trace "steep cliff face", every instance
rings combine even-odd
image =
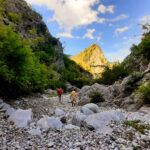
[[[90,72],[94,77],[95,78],[100,76],[100,75],[103,71],[105,67],[105,66],[110,65],[111,65],[104,56],[104,55],[100,47],[96,44],[92,44],[92,45],[88,47],[88,48],[76,55],[71,58],[71,60],[75,61],[75,62],[81,66],[86,70]]]
[[[41,15],[32,9],[30,5],[29,5],[23,0],[0,0],[0,4],[2,9],[0,9],[1,13],[1,17],[0,22],[8,26],[13,26],[14,30],[19,34],[22,39],[27,39],[30,41],[31,45],[31,46],[34,50],[35,51],[45,51],[47,54],[47,49],[53,49],[55,50],[51,50],[50,54],[53,58],[53,61],[51,61],[51,63],[53,62],[57,64],[56,65],[60,64],[58,65],[64,66],[63,57],[61,57],[63,54],[63,49],[61,44],[58,39],[54,38],[50,33],[45,23],[43,22],[42,17]]]

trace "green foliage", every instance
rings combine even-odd
[[[5,25],[0,24],[0,76],[1,83],[0,88],[0,95],[5,97],[9,97],[13,96],[14,97],[34,91],[43,91],[47,83],[48,78],[46,66],[44,65],[39,63],[39,61],[34,55],[27,40],[21,40],[19,36],[9,27],[3,26]]]
[[[73,61],[69,59],[65,54],[64,56],[64,60],[65,68],[66,68],[63,72],[62,70],[62,74],[61,79],[65,81],[68,81],[74,85],[75,85],[80,88],[85,85],[89,85],[90,83],[90,78],[93,76],[88,72],[83,69],[83,68],[78,65]]]
[[[48,87],[54,90],[56,90],[58,88],[62,88],[65,93],[67,89],[67,86],[65,82],[60,80],[50,80],[48,83]]]
[[[22,18],[21,14],[17,14],[9,12],[8,15],[9,20],[13,22],[13,23],[17,23],[21,22]]]
[[[107,66],[99,79],[98,79],[94,81],[100,84],[110,85],[114,83],[114,82],[124,78],[125,77],[129,75],[130,71],[128,69],[124,69],[124,66],[121,64],[117,64],[119,65],[114,65],[112,69],[111,69]]]
[[[96,91],[93,91],[90,93],[91,103],[95,103],[104,102],[105,101],[101,93]]]
[[[140,95],[142,99],[144,104],[150,104],[150,81],[148,81],[146,85],[141,85],[136,92],[139,93],[140,93]]]
[[[138,131],[142,133],[143,134],[145,134],[145,129],[150,130],[150,126],[144,125],[139,123],[141,122],[138,120],[134,120],[132,121],[125,121],[124,124],[128,126],[130,126],[134,128]]]

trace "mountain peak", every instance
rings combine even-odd
[[[103,53],[100,47],[96,44],[93,44],[91,45],[83,51],[76,55],[71,58],[74,61],[81,66],[86,70],[93,74],[94,79],[95,78],[99,76],[100,76],[100,75],[103,71],[106,65],[107,66],[109,63],[106,58],[105,58]]]

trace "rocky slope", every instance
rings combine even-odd
[[[112,107],[99,107],[94,104],[89,104],[82,107],[81,106],[71,107],[69,97],[71,95],[63,95],[63,104],[58,103],[58,97],[49,97],[45,94],[34,97],[25,98],[20,101],[9,102],[11,106],[7,104],[0,100],[0,141],[0,150],[11,149],[18,149],[22,150],[26,149],[43,150],[49,149],[50,150],[55,150],[59,149],[64,150],[82,150],[101,150],[135,150],[133,149],[149,150],[150,134],[149,130],[145,130],[145,134],[138,131],[132,127],[128,126],[123,123],[126,120],[134,120],[138,119],[141,120],[141,124],[149,125],[150,121],[148,118],[148,114],[127,112],[123,110],[118,110]],[[16,112],[12,112],[8,111],[13,107]],[[25,116],[20,118],[25,112]],[[25,110],[17,110],[20,108]],[[21,124],[24,127],[20,127]]]
[[[88,47],[88,48],[76,55],[70,58],[74,61],[81,66],[86,70],[88,70],[92,75],[93,73],[94,78],[99,77],[100,75],[103,71],[105,67],[105,66],[109,65],[112,66],[112,64],[108,62],[106,58],[105,58],[103,53],[100,47],[96,44],[92,44],[92,45]]]
[[[56,64],[57,65],[64,66],[63,57],[63,50],[62,45],[59,41],[59,40],[53,37],[50,33],[46,25],[43,21],[42,16],[32,9],[30,5],[29,5],[23,0],[2,0],[0,1],[1,5],[1,9],[0,14],[1,12],[0,22],[1,22],[7,26],[13,26],[13,27],[18,34],[19,32],[20,37],[23,39],[28,39],[31,43],[31,47],[34,49],[42,49],[42,51],[45,51],[49,44],[55,49],[55,53],[57,53],[58,54],[54,56],[54,61]],[[43,46],[41,48],[40,44],[40,42]]]

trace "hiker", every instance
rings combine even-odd
[[[72,105],[72,107],[75,106],[76,101],[77,103],[76,95],[77,95],[75,90],[73,90],[70,96],[71,101]]]
[[[60,87],[58,90],[57,88],[57,92],[59,99],[59,103],[62,103],[62,97],[63,91]]]

